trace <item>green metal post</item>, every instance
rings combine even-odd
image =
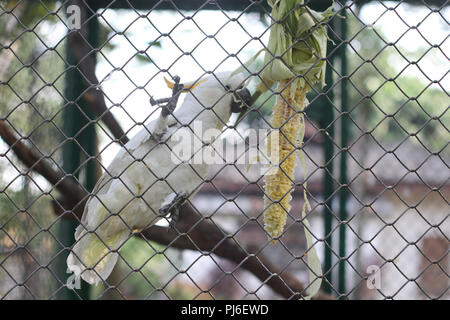
[[[63,130],[67,137],[72,140],[66,142],[63,147],[63,168],[67,174],[72,174],[79,179],[81,173],[85,173],[85,188],[89,191],[93,190],[96,180],[95,160],[90,160],[85,164],[83,168],[80,168],[81,160],[86,156],[95,156],[96,149],[96,133],[94,124],[88,124],[93,117],[88,107],[80,97],[86,88],[86,84],[83,80],[83,76],[78,69],[72,69],[67,72],[66,76],[65,97],[70,103],[65,108],[63,112]],[[70,248],[74,242],[74,232],[78,223],[73,221],[65,220],[61,220],[59,230],[59,239],[64,245],[66,249],[58,258],[60,265],[60,279],[66,279],[71,275],[66,273],[66,261]],[[59,293],[59,299],[89,299],[90,286],[81,280],[81,288],[75,292],[66,288],[61,289]],[[88,40],[93,47],[97,47],[98,27],[98,20],[95,18],[90,18],[88,25]],[[66,48],[66,59],[71,66],[78,64],[70,48]]]
[[[323,290],[328,293],[332,292],[332,255],[332,228],[333,222],[332,199],[334,185],[333,180],[333,165],[334,145],[333,141],[334,137],[334,108],[333,104],[334,100],[333,83],[333,74],[334,72],[331,67],[333,64],[335,59],[333,50],[335,49],[335,45],[330,43],[327,52],[327,61],[326,82],[327,84],[324,90],[326,97],[324,105],[323,115],[321,121],[321,128],[325,129],[324,152],[324,164],[325,168],[323,185],[324,183],[323,197],[325,206],[324,207],[324,238],[325,242],[324,251],[324,274],[327,281],[323,281]],[[332,19],[329,23],[330,28],[334,29],[335,19]],[[328,32],[332,39],[334,38],[332,30]]]
[[[63,170],[68,174],[72,174],[76,177],[79,178],[80,154],[80,149],[76,141],[80,142],[77,136],[84,122],[80,111],[76,103],[71,103],[65,107],[63,114],[63,131],[68,139],[74,139],[65,143],[62,150],[63,154]],[[67,249],[58,257],[60,260],[60,279],[66,279],[71,275],[66,272],[66,260],[74,241],[74,232],[78,223],[70,220],[61,220],[59,228],[59,239]],[[68,101],[76,101],[83,90],[83,85],[82,80],[77,70],[69,70],[66,75],[65,96]],[[77,294],[66,288],[61,289],[59,296],[60,299],[70,300],[82,298],[83,299],[88,298],[89,291],[86,285],[82,281],[81,290],[77,290]],[[66,55],[68,63],[72,65],[76,64],[75,59],[69,49]]]
[[[347,205],[348,195],[347,160],[347,149],[348,145],[350,124],[348,112],[348,105],[349,101],[348,90],[348,80],[346,77],[348,73],[347,52],[346,53],[347,48],[346,44],[341,44],[340,50],[341,64],[341,73],[342,77],[341,88],[341,145],[340,168],[340,174],[339,181],[340,185],[339,198],[339,218],[340,222],[339,231],[339,253],[340,259],[338,271],[338,290],[342,298],[346,293],[346,237]],[[341,39],[346,40],[347,36],[347,27],[346,10],[342,14],[344,18],[340,20],[340,31]]]
[[[90,123],[83,131],[81,134],[82,145],[87,157],[97,157],[97,137],[95,127],[95,123]],[[85,171],[85,188],[90,192],[92,191],[97,181],[97,160],[93,158],[86,162]],[[99,44],[99,23],[97,17],[91,17],[88,23],[88,40],[90,44],[93,48],[98,48]],[[84,104],[81,104],[84,113],[89,117],[89,120],[95,120],[95,118],[91,111],[89,107]],[[94,63],[96,66],[96,57],[94,52]]]

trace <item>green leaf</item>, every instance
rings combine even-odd
[[[294,78],[300,75],[305,78],[300,78],[300,85],[304,85],[306,80],[311,84],[319,82],[325,86],[325,71],[326,65],[325,60],[328,37],[324,25],[335,14],[332,7],[321,13],[310,9],[303,5],[303,0],[280,0],[278,1],[267,1],[272,7],[272,17],[276,22],[271,26],[269,40],[265,55],[264,64],[267,65],[263,70],[262,76],[267,81],[277,81]]]
[[[137,54],[136,57],[137,61],[143,63],[153,63],[153,61],[148,55],[144,54]]]
[[[161,42],[160,40],[156,40],[154,41],[149,41],[148,43],[149,47],[154,47],[161,48],[162,46]]]
[[[305,157],[302,149],[298,149],[298,156],[300,160],[300,163],[304,172],[304,181],[303,190],[304,202],[301,214],[307,245],[307,250],[305,254],[307,259],[307,263],[310,283],[308,290],[308,294],[304,299],[309,300],[319,292],[322,281],[322,270],[321,263],[314,245],[313,237],[310,231],[311,230],[311,226],[309,222],[306,218],[306,211],[311,209],[307,196],[306,189],[307,191],[307,171]],[[301,145],[303,141],[305,132],[305,121],[303,113],[301,116],[301,128],[298,139],[298,145]]]

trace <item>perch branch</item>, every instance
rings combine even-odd
[[[255,254],[259,248],[246,248],[245,250],[232,238],[226,236],[228,233],[224,231],[216,225],[198,213],[189,205],[184,205],[181,211],[179,223],[176,226],[177,232],[170,228],[169,233],[166,227],[153,226],[145,230],[140,234],[142,238],[154,241],[164,245],[180,249],[200,250],[204,252],[212,253],[219,257],[229,260],[253,274],[279,294],[287,299],[298,299],[301,297],[299,293],[303,292],[305,288],[304,284],[296,279],[291,273],[282,270],[274,265],[262,254]],[[324,293],[320,292],[315,297],[315,299],[331,299],[332,297]]]
[[[80,185],[71,179],[61,171],[53,167],[45,156],[39,154],[28,146],[23,140],[27,138],[18,137],[7,123],[5,120],[0,120],[0,135],[5,142],[9,145],[19,159],[30,169],[38,173],[48,180],[54,187],[64,195],[69,195],[78,202],[83,201],[88,194]]]
[[[227,237],[224,231],[197,213],[189,206],[184,205],[179,222],[176,227],[182,233],[180,234],[171,229],[158,226],[153,226],[142,232],[140,236],[146,239],[164,245],[183,250],[183,249],[198,250],[211,252],[220,257],[236,263],[256,276],[276,292],[285,298],[299,298],[298,292],[302,292],[305,286],[287,271],[281,272],[279,268],[275,266],[262,254],[250,255],[232,238]],[[4,120],[0,120],[0,135],[15,153],[18,158],[30,169],[40,174],[59,190],[64,196],[64,200],[58,203],[54,203],[55,213],[60,214],[71,212],[79,218],[81,217],[88,193],[74,181],[70,179],[60,171],[52,167],[46,158],[39,155],[23,142],[13,131]],[[329,295],[320,292],[315,299],[332,299]],[[73,218],[73,214],[66,216]],[[250,252],[256,252],[252,248]]]

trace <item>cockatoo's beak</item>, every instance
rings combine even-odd
[[[182,92],[189,92],[196,88],[198,86],[208,80],[206,79],[201,80],[196,82],[185,84],[184,83]],[[175,84],[169,80],[165,77],[164,78],[164,79],[167,85],[170,89],[173,89]]]
[[[249,108],[254,104],[259,97],[260,97],[261,93],[260,91],[256,91],[253,95],[250,96],[250,93],[248,93],[249,98],[246,98],[246,99],[245,103],[247,107],[240,110],[240,113],[235,123],[235,125],[236,127],[248,112]],[[245,89],[245,90],[249,91],[246,89]]]
[[[245,111],[251,106],[252,102],[252,98],[250,93],[248,89],[247,88],[243,88],[243,89],[235,91],[233,99],[231,103],[231,109],[232,113],[241,113]]]

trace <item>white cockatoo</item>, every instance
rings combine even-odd
[[[99,180],[86,204],[80,225],[76,229],[75,236],[76,242],[67,260],[68,269],[78,278],[80,277],[90,284],[96,284],[108,278],[118,259],[118,250],[133,234],[154,224],[173,208],[178,206],[188,198],[194,195],[208,175],[208,164],[200,163],[174,162],[171,150],[177,142],[170,138],[178,130],[192,126],[194,121],[201,124],[204,130],[213,129],[222,130],[233,112],[240,112],[242,107],[250,104],[250,93],[244,86],[244,75],[226,72],[211,75],[191,85],[179,85],[179,78],[175,77],[175,84],[165,80],[173,90],[173,99],[160,99],[168,104],[162,107],[160,116],[149,123],[121,149]],[[181,91],[188,92],[182,105],[175,110],[176,102]],[[152,104],[159,103],[151,98]]]

